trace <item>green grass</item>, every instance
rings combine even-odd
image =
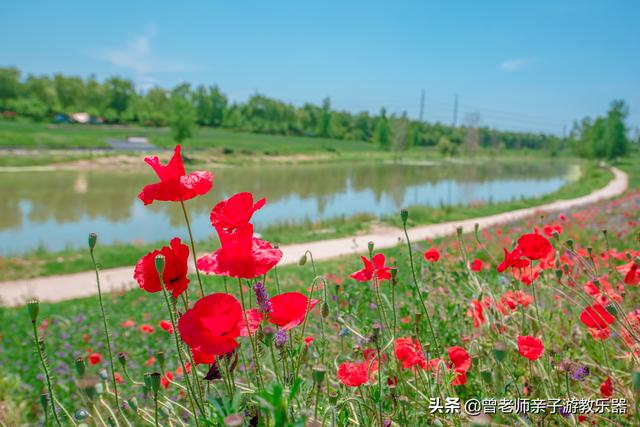
[[[168,128],[151,128],[136,126],[76,125],[63,124],[55,125],[41,123],[0,121],[0,147],[13,148],[38,149],[108,148],[107,139],[121,139],[130,136],[146,136],[152,144],[162,148],[172,148],[175,144]],[[235,154],[254,155],[286,155],[304,153],[328,153],[378,151],[375,145],[360,141],[350,141],[322,138],[255,134],[210,128],[196,128],[193,133],[193,137],[183,142],[184,148],[199,149],[218,149],[229,155]]]

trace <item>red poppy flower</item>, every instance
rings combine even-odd
[[[562,234],[562,227],[558,225],[554,224],[555,225],[546,225],[543,227],[543,231],[547,236],[552,237],[553,237],[554,233]]]
[[[94,365],[101,363],[102,359],[102,356],[98,353],[91,353],[88,358],[89,364],[93,366]]]
[[[474,259],[470,264],[470,269],[476,272],[482,271],[483,263],[482,261],[478,259]]]
[[[191,351],[194,363],[197,365],[198,364],[205,364],[210,365],[214,363],[215,361],[215,355],[202,352],[199,348],[193,348],[192,346]]]
[[[178,330],[182,339],[189,347],[210,355],[220,355],[228,353],[238,346],[236,339],[240,334],[240,325],[243,314],[240,304],[232,295],[221,293],[215,293],[204,297],[197,301],[192,308],[186,311],[178,320]]]
[[[197,260],[197,268],[204,272],[238,278],[251,279],[263,275],[274,267],[282,257],[282,251],[274,248],[267,242],[253,237],[253,224],[249,224],[234,233],[230,233],[221,229],[217,229],[221,244],[220,248],[210,255],[203,256]]]
[[[523,256],[531,260],[538,260],[546,257],[553,248],[550,242],[544,237],[536,233],[529,233],[521,236],[518,240],[517,245]]]
[[[483,307],[481,303],[477,300],[473,300],[470,305],[467,315],[473,318],[473,324],[474,328],[478,328],[486,322],[483,315]]]
[[[467,351],[463,348],[458,346],[454,346],[447,349],[449,358],[454,370],[456,376],[452,382],[454,386],[466,384],[466,373],[470,368],[472,363],[471,358]]]
[[[161,320],[159,323],[159,326],[168,333],[171,334],[173,334],[173,327],[170,321],[165,320]]]
[[[146,205],[153,203],[153,201],[185,201],[200,195],[206,194],[212,187],[213,176],[209,172],[203,171],[199,171],[186,175],[182,159],[180,153],[181,148],[178,144],[174,150],[173,156],[167,165],[161,165],[157,156],[146,157],[144,161],[152,167],[160,179],[160,182],[144,186],[138,197]]]
[[[243,192],[237,194],[226,200],[221,201],[215,205],[211,212],[210,217],[211,222],[214,228],[221,228],[228,232],[234,232],[248,224],[254,212],[263,207],[266,201],[263,197],[254,204],[252,194],[248,192]]]
[[[165,246],[159,250],[151,252],[141,258],[137,263],[134,270],[134,278],[142,289],[151,293],[162,291],[162,286],[155,265],[155,258],[159,255],[163,255],[165,259],[165,266],[162,276],[162,280],[166,289],[176,298],[186,290],[189,280],[187,277],[188,269],[187,265],[189,253],[189,249],[187,245],[183,244],[179,238],[175,238],[170,241],[170,246]]]
[[[153,333],[155,330],[151,325],[147,324],[142,324],[139,328],[142,333],[149,334]]]
[[[307,347],[311,345],[311,344],[314,340],[314,337],[310,336],[306,336],[304,340],[305,344]]]
[[[256,308],[252,309],[248,309],[245,311],[246,315],[246,319],[244,315],[242,317],[240,323],[240,336],[248,336],[250,332],[252,336],[258,329],[260,324],[263,319],[263,314]],[[246,320],[247,319],[249,324],[249,328],[247,328]]]
[[[314,299],[310,300],[303,294],[295,292],[287,292],[273,297],[270,299],[272,310],[268,315],[269,321],[285,330],[288,330],[302,323],[307,313],[307,307],[310,312],[316,306],[319,301]]]
[[[123,378],[121,374],[115,371],[114,376],[116,383],[121,384],[124,382]]]
[[[601,303],[597,303],[593,305],[586,307],[581,313],[579,318],[583,324],[589,328],[598,329],[608,329],[608,325],[612,324],[615,319],[606,309]]]
[[[518,350],[520,355],[532,361],[537,360],[543,354],[544,350],[544,346],[542,341],[532,336],[517,336]]]
[[[135,322],[134,321],[129,319],[121,323],[121,325],[123,328],[127,328],[135,326]]]
[[[426,362],[422,353],[422,348],[420,342],[411,338],[396,338],[394,345],[394,351],[396,358],[402,363],[402,368],[407,369],[413,368],[414,366],[418,366],[425,370],[426,366]]]
[[[364,351],[365,360],[362,362],[346,362],[339,365],[337,375],[340,382],[349,387],[357,387],[368,382],[375,383],[375,377],[378,367],[378,361],[375,357],[375,350],[368,349]]]
[[[602,382],[600,386],[601,396],[604,398],[608,398],[612,396],[613,392],[613,386],[612,381],[610,377],[609,377],[604,381]]]
[[[364,264],[364,268],[353,273],[350,277],[360,282],[366,282],[371,280],[375,277],[378,280],[388,280],[391,278],[390,267],[384,265],[385,261],[385,255],[380,253],[373,256],[374,257],[370,260],[363,256],[361,258]]]
[[[635,286],[640,285],[640,266],[633,261],[630,262],[617,267],[617,269],[620,273],[624,275],[624,283],[628,285]]]
[[[497,266],[497,270],[500,274],[510,267],[521,268],[528,266],[530,263],[530,261],[526,259],[522,259],[522,252],[517,246],[512,252],[508,252],[506,248],[503,249],[505,256],[503,262]]]
[[[437,262],[440,258],[440,252],[435,248],[431,248],[424,252],[424,257],[427,262]]]
[[[340,382],[349,387],[358,387],[368,382],[369,378],[368,368],[366,363],[354,363],[346,362],[339,365],[337,373],[337,377]]]
[[[165,389],[167,389],[169,387],[171,379],[172,381],[173,379],[173,374],[169,371],[168,370],[162,378],[161,376],[161,386]]]
[[[155,363],[156,359],[154,356],[150,356],[144,363],[145,366],[151,366]]]

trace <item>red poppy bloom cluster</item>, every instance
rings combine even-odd
[[[343,384],[349,387],[358,387],[368,382],[375,383],[378,369],[378,362],[375,351],[372,349],[364,350],[364,361],[358,362],[346,362],[339,365],[337,373],[338,380]]]
[[[249,222],[254,212],[262,207],[265,203],[264,198],[254,204],[253,197],[250,193],[239,193],[227,200],[219,202],[213,209],[210,216],[211,222],[217,233],[222,246],[212,254],[204,256],[198,259],[197,264],[198,269],[207,273],[238,278],[252,279],[264,274],[273,268],[282,258],[282,252],[278,249],[273,248],[270,243],[254,237],[253,225]]]
[[[518,350],[521,356],[526,358],[531,361],[534,361],[541,357],[544,351],[544,346],[542,341],[532,336],[518,336],[517,338]]]

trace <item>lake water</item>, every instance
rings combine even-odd
[[[208,195],[187,202],[196,239],[201,239],[214,234],[209,222],[209,212],[216,201],[241,191],[250,191],[257,197],[266,197],[268,204],[253,217],[257,230],[278,223],[325,219],[362,213],[371,213],[379,216],[396,213],[403,207],[418,204],[432,206],[468,204],[479,202],[497,202],[542,195],[556,191],[575,173],[575,167],[564,164],[526,164],[470,164],[421,165],[382,163],[353,163],[220,167],[214,169],[214,188]],[[88,233],[97,231],[101,243],[124,242],[152,242],[169,239],[174,236],[187,237],[179,204],[158,202],[146,207],[136,197],[143,185],[154,182],[157,178],[149,168],[134,172],[90,171],[0,172],[0,255],[15,255],[39,248],[54,250],[85,246]]]

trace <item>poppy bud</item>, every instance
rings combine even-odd
[[[373,241],[369,241],[368,244],[368,249],[370,257],[371,257],[374,249],[374,243]]]
[[[159,349],[156,353],[156,355],[159,365],[160,366],[163,371],[164,369],[165,355],[164,351],[160,350]]]
[[[403,225],[406,225],[406,223],[408,219],[409,213],[407,209],[402,209],[400,214]]]
[[[304,266],[306,264],[307,260],[307,253],[305,252],[301,258],[300,258],[298,263],[300,266]]]
[[[78,421],[82,421],[86,420],[89,416],[89,413],[84,409],[78,409],[74,414],[74,418]]]
[[[596,278],[595,280],[594,278],[592,282],[595,287],[598,288],[600,287],[600,283],[598,279]]]
[[[95,248],[97,241],[97,234],[95,233],[90,233],[88,237],[88,245],[90,249],[91,250],[93,250]]]
[[[617,310],[615,306],[616,305],[610,304],[606,306],[605,307],[605,308],[609,314],[610,314],[615,317],[617,313]]]
[[[329,307],[326,301],[324,302],[323,303],[321,313],[323,318],[327,318],[329,314]]]
[[[119,352],[117,356],[119,362],[123,370],[126,369],[126,354],[123,352]]]
[[[338,400],[338,395],[335,391],[331,391],[329,394],[329,403],[334,407]]]
[[[155,257],[155,268],[161,278],[162,276],[165,265],[165,259],[163,255],[159,255]]]
[[[150,374],[150,382],[151,388],[156,394],[159,390],[161,381],[161,374],[158,372],[154,372]]]
[[[456,226],[456,231],[458,238],[461,238],[463,233],[463,227],[459,226],[457,228]]]
[[[112,417],[110,417],[107,419],[109,426],[110,427],[116,427],[117,425],[115,421]]]
[[[591,256],[592,256],[593,249],[590,245],[589,247],[587,247],[588,254]]]
[[[560,269],[556,269],[555,272],[555,274],[558,280],[561,280],[563,275],[563,271]]]
[[[640,392],[640,371],[634,371],[632,374],[632,381],[634,388],[636,392]]]
[[[48,406],[49,399],[47,393],[42,393],[39,400],[42,407],[45,413],[46,413]]]
[[[572,239],[569,239],[566,241],[566,245],[570,248],[569,249],[573,251],[574,250],[573,243],[574,243]]]
[[[272,245],[274,249],[279,249],[279,243],[273,243],[273,245]]]
[[[93,390],[94,388],[95,393],[99,394],[97,395],[102,395],[104,392],[104,388],[102,383],[98,383],[94,386]]]
[[[326,368],[324,366],[320,365],[316,365],[313,369],[313,378],[315,383],[319,385],[324,381],[325,376],[326,372]]]
[[[476,239],[479,240],[479,225],[480,224],[476,223],[474,225],[474,234]]]
[[[560,235],[557,230],[554,230],[552,234],[552,236],[555,238],[553,239],[559,240]]]
[[[494,346],[493,353],[495,360],[499,363],[503,361],[506,355],[506,346],[504,343],[500,342],[496,342]]]
[[[78,376],[82,377],[84,374],[86,370],[86,364],[84,358],[80,357],[75,360],[75,366]]]
[[[35,323],[37,319],[39,312],[39,301],[36,299],[31,299],[27,304],[28,311],[32,321],[32,323]]]
[[[128,402],[129,406],[135,411],[137,412],[138,407],[138,403],[136,397],[133,397],[128,400]]]
[[[633,259],[635,265],[639,265],[640,267],[640,257],[635,257],[634,260]]]

